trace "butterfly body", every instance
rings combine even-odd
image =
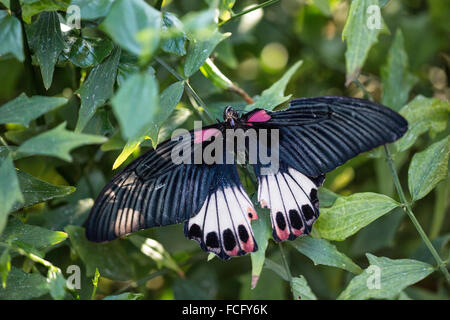
[[[317,97],[291,100],[289,109],[278,111],[257,109],[241,115],[230,107],[225,108],[223,122],[189,132],[181,143],[183,147],[211,147],[220,136],[227,140],[226,132],[245,132],[256,131],[255,138],[246,141],[239,146],[249,154],[256,150],[258,155],[252,164],[258,183],[258,201],[260,206],[269,208],[274,241],[292,240],[311,231],[314,222],[319,215],[318,187],[322,185],[326,172],[330,171],[356,155],[400,138],[407,129],[407,123],[400,115],[385,107],[366,100],[346,97]],[[113,178],[101,192],[96,201],[86,224],[87,239],[98,242],[107,241],[145,228],[185,222],[184,232],[187,238],[197,241],[202,249],[217,254],[222,260],[256,251],[257,246],[250,223],[259,217],[241,183],[235,162],[230,163],[226,161],[218,163],[173,162],[173,153],[181,142],[175,139],[165,141],[132,162]],[[267,170],[273,163],[265,164],[259,153],[264,147],[277,163],[276,169]],[[225,142],[222,154],[237,152]],[[193,150],[184,155],[184,159],[195,159]],[[268,132],[269,140],[262,139],[264,131]]]

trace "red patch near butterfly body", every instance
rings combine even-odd
[[[194,143],[201,143],[207,140],[213,136],[218,136],[222,133],[217,129],[212,128],[208,129],[200,130],[194,132]]]
[[[270,120],[271,118],[271,116],[267,114],[268,113],[264,110],[260,110],[251,115],[247,120],[247,122],[266,122]]]

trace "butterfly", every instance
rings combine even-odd
[[[263,172],[267,165],[257,159],[253,166],[258,185],[257,196],[260,207],[269,208],[274,241],[295,240],[298,236],[308,234],[319,215],[318,187],[323,184],[325,174],[361,153],[398,139],[407,131],[408,123],[401,115],[386,107],[367,100],[347,97],[332,96],[328,97],[302,98],[291,100],[287,109],[276,111],[256,109],[241,115],[229,106],[224,111],[224,120],[209,126],[189,131],[181,143],[179,139],[169,139],[143,154],[129,164],[108,183],[98,195],[85,226],[88,240],[99,242],[109,241],[142,229],[185,222],[184,229],[185,236],[198,242],[203,250],[214,253],[223,260],[258,250],[250,222],[257,219],[258,215],[239,178],[236,163],[198,163],[173,161],[174,150],[181,147],[191,147],[183,157],[192,158],[196,146],[207,147],[216,138],[231,130],[245,132],[253,130],[260,134],[265,130],[277,132],[278,141],[264,143],[270,153],[276,151],[278,165],[276,170]],[[258,135],[253,143],[245,142],[243,147],[247,150],[255,144],[260,145]],[[222,151],[228,154],[237,151],[225,145]]]

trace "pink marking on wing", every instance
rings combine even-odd
[[[251,115],[247,121],[248,122],[266,122],[270,120],[271,118],[271,116],[267,114],[268,113],[264,110],[260,110]]]
[[[230,251],[225,250],[226,253],[230,256],[237,256],[238,254],[239,249],[237,245]]]
[[[245,252],[253,252],[254,248],[254,242],[252,238],[251,237],[246,241],[248,242],[243,243],[241,240],[241,245]]]
[[[254,220],[258,219],[258,217],[257,213],[252,207],[248,207],[247,210],[247,214],[250,220]]]
[[[279,238],[283,241],[283,240],[287,240],[289,237],[289,232],[287,226],[286,226],[284,230],[281,230],[278,226],[274,227],[276,228],[276,233]]]
[[[221,133],[218,129],[210,128],[211,129],[207,129],[196,131],[194,133],[194,143],[201,143],[206,140],[213,136],[217,136]]]
[[[304,226],[302,229],[297,229],[293,228],[293,234],[297,237],[303,234],[304,230]]]

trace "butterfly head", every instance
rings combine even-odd
[[[224,121],[228,123],[231,127],[234,127],[236,125],[236,121],[239,117],[239,115],[231,106],[227,106],[224,110],[224,114],[223,115]]]

